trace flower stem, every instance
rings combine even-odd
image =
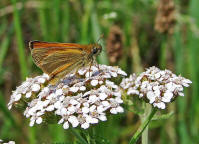
[[[143,115],[140,116],[141,120],[141,124],[143,124],[150,114],[151,112],[151,105],[144,103],[144,107],[145,111]],[[142,133],[142,144],[148,144],[148,124]]]
[[[156,112],[158,110],[154,108],[153,108],[151,112],[146,119],[141,125],[134,135],[133,136],[130,141],[129,144],[135,144],[138,139],[148,125],[151,120]],[[147,134],[148,136],[148,133]]]
[[[78,133],[80,132],[78,132],[72,128],[71,127],[71,131],[79,141],[83,144],[88,144],[86,140]]]

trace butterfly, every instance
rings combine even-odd
[[[84,45],[73,43],[63,43],[51,42],[33,41],[29,41],[29,46],[34,63],[40,68],[41,68],[43,72],[48,74],[50,77],[50,84],[54,85],[62,78],[67,74],[75,70],[77,71],[78,69],[93,63],[95,60],[96,56],[100,54],[102,50],[102,46],[101,45],[97,43],[93,44]]]

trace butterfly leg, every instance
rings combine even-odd
[[[99,72],[100,70],[100,69],[99,65],[96,60],[97,59],[93,59],[93,62],[91,63],[95,63],[94,64],[98,69]]]
[[[89,77],[91,77],[91,71],[92,61],[89,67]]]

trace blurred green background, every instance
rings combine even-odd
[[[71,42],[83,44],[87,44],[96,42],[100,35],[104,33],[104,39],[100,42],[103,46],[104,50],[97,62],[107,64],[118,65],[129,74],[133,72],[139,73],[145,68],[154,65],[162,69],[166,68],[193,81],[191,88],[187,89],[185,97],[179,97],[176,102],[170,104],[167,110],[161,111],[162,113],[171,112],[175,112],[171,118],[152,122],[149,131],[149,143],[154,144],[164,143],[167,144],[194,144],[199,143],[199,63],[199,0],[100,0],[0,0],[0,139],[7,140],[13,140],[21,144],[50,143],[64,143],[69,144],[78,142],[73,130],[63,130],[62,126],[54,125],[39,125],[32,128],[28,127],[28,120],[17,110],[8,111],[7,106],[11,93],[27,77],[32,77],[41,74],[41,70],[34,65],[27,44],[29,40],[53,41],[60,42]],[[123,114],[109,117],[107,121],[88,129],[87,131],[95,131],[95,137],[98,143],[125,144],[129,142],[130,138],[138,127],[140,123],[137,115],[130,112]]]

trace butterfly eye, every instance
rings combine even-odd
[[[92,52],[93,54],[97,54],[98,50],[97,48],[94,48]]]

